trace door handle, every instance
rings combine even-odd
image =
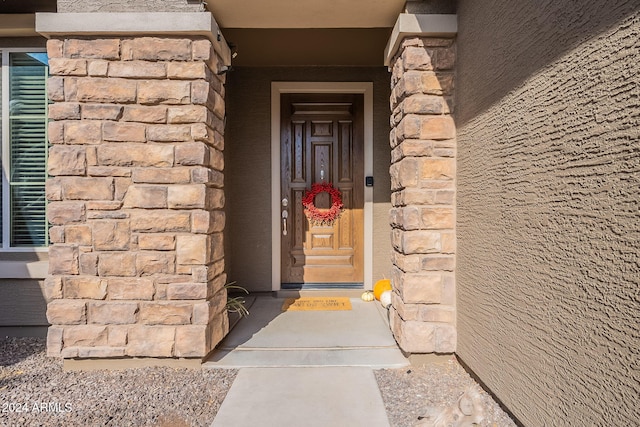
[[[288,234],[287,231],[287,225],[288,211],[284,210],[282,212],[283,229],[282,233],[286,236]]]

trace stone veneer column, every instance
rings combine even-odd
[[[68,37],[49,39],[47,49],[50,63],[49,96],[52,103],[49,109],[49,178],[47,183],[48,217],[51,224],[50,274],[46,281],[50,327],[47,341],[48,355],[66,358],[204,358],[228,331],[223,248],[224,209],[223,166],[224,77],[217,74],[223,64],[210,39],[196,36],[182,37]]]
[[[455,127],[451,114],[455,53],[454,39],[413,36],[402,40],[390,63],[392,69],[391,122],[392,127],[390,138],[392,153],[391,177],[392,181],[392,206],[390,220],[392,226],[393,260],[392,284],[394,288],[391,321],[392,330],[402,350],[409,353],[451,353],[456,350],[455,299]]]

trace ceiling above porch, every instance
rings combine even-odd
[[[232,61],[232,66],[384,66],[384,50],[391,33],[391,29],[383,28],[373,29],[222,29],[224,36],[238,54]]]
[[[211,0],[206,4],[220,26],[227,41],[234,46],[238,54],[232,63],[237,66],[383,66],[385,46],[398,16],[404,10],[405,0],[245,0],[241,2],[234,0]]]
[[[370,28],[393,27],[398,15],[404,7],[405,0],[254,0],[210,0],[206,3],[221,27],[227,28]]]

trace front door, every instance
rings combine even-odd
[[[364,227],[364,155],[363,96],[339,94],[281,94],[281,202],[282,282],[284,288],[302,285],[361,285],[363,281]],[[331,183],[340,190],[344,209],[334,224],[312,224],[305,215],[302,202],[305,192],[312,184],[321,182]],[[331,208],[331,196],[324,191],[316,196],[314,204],[319,209]]]

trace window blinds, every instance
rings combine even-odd
[[[46,179],[47,137],[47,112],[46,83],[48,71],[45,54],[20,53],[12,52],[9,58],[9,124],[9,154],[10,174],[9,178],[10,196],[10,243],[12,247],[37,246],[48,246],[48,229],[46,215],[45,183]]]

